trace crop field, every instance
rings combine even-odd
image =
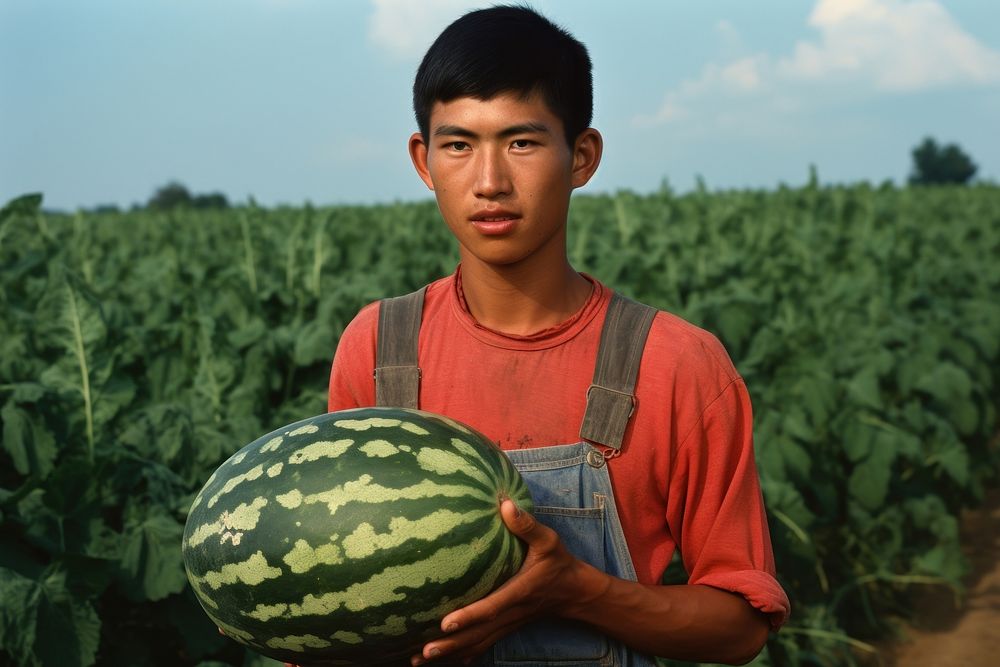
[[[0,665],[267,665],[218,634],[195,600],[182,570],[180,540],[188,506],[211,472],[238,448],[275,428],[324,411],[329,367],[338,336],[360,306],[383,296],[401,294],[455,269],[458,254],[433,202],[365,207],[234,208],[225,211],[46,214],[30,195],[6,204],[0,222]],[[998,413],[1000,392],[1000,187],[907,188],[863,185],[827,187],[815,184],[761,191],[580,195],[572,203],[569,250],[574,266],[642,301],[676,313],[718,334],[745,378],[754,403],[757,455],[781,580],[793,602],[793,620],[772,639],[754,665],[867,665],[875,643],[911,612],[914,593],[927,586],[949,586],[959,596],[965,565],[958,539],[958,515],[999,482]],[[675,563],[665,580],[683,582],[684,572]]]

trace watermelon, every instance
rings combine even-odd
[[[365,408],[325,414],[288,425],[247,444],[218,468],[194,500],[185,526],[182,549],[187,576],[203,609],[227,636],[271,658],[301,664],[378,664],[402,660],[419,651],[424,642],[439,635],[441,617],[492,592],[521,567],[525,545],[506,529],[498,510],[501,500],[510,497],[525,511],[532,511],[531,497],[523,480],[498,447],[476,431],[447,418],[422,411],[391,408]]]

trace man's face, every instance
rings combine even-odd
[[[589,129],[579,136],[572,148],[566,144],[562,123],[537,94],[526,98],[516,93],[505,93],[488,100],[465,97],[433,105],[426,144],[419,132],[410,138],[410,150],[416,169],[428,187],[434,190],[442,215],[459,242],[463,262],[476,260],[493,265],[509,265],[531,258],[565,261],[565,228],[571,190],[588,182],[600,159],[600,135]]]

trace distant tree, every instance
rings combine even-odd
[[[229,204],[225,195],[221,193],[215,192],[216,193],[198,194],[193,197],[191,203],[192,207],[196,209],[224,209],[228,208]]]
[[[146,208],[153,210],[171,210],[176,208],[207,209],[225,209],[229,207],[229,203],[225,195],[219,192],[193,194],[181,183],[174,181],[158,189],[147,203]]]
[[[909,178],[909,183],[917,185],[942,184],[966,184],[976,173],[977,167],[966,153],[957,144],[949,144],[945,146],[939,146],[933,138],[928,137],[912,151],[913,163],[913,170]]]
[[[181,207],[190,207],[192,203],[191,194],[185,186],[177,182],[171,182],[166,185],[159,188],[150,199],[147,204],[147,208],[154,210],[159,210],[163,211]]]

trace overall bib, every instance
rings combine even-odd
[[[634,409],[634,388],[646,336],[656,310],[614,294],[612,298],[601,336],[593,382],[586,395],[587,405],[579,442],[504,452],[526,480],[535,505],[534,518],[557,532],[569,553],[613,576],[635,582],[636,576],[617,512],[606,461],[619,454],[625,429]],[[474,664],[484,667],[539,667],[544,666],[579,667],[604,666],[654,667],[656,659],[639,653],[579,622],[558,618],[548,618],[529,623],[497,643]],[[381,301],[375,375],[377,405],[417,408],[420,373],[417,363],[417,343],[423,299],[423,289],[409,295]]]

